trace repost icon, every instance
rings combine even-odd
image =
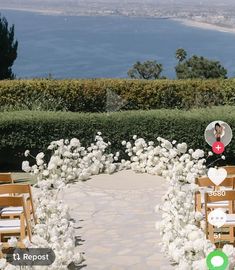
[[[225,253],[219,250],[215,250],[209,254],[206,259],[207,266],[209,270],[226,270],[229,264],[228,257]]]

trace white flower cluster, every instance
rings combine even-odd
[[[30,166],[28,161],[24,161],[22,165],[22,169],[27,172],[30,172],[36,175],[39,181],[44,180],[48,182],[49,180],[52,185],[56,184],[55,188],[75,180],[87,180],[92,175],[96,175],[102,172],[111,174],[119,168],[118,164],[113,163],[118,160],[119,152],[115,154],[107,154],[106,151],[110,144],[105,142],[101,136],[101,133],[98,133],[95,138],[95,143],[92,143],[88,148],[82,147],[78,139],[74,138],[70,140],[60,140],[51,142],[48,149],[52,151],[52,154],[48,163],[44,162],[45,153],[39,153],[36,157],[36,165]],[[30,155],[28,149],[25,153],[27,156]]]
[[[207,270],[206,260],[206,256],[216,248],[206,237],[204,231],[205,223],[203,220],[203,216],[200,212],[195,212],[195,193],[199,188],[195,183],[196,176],[204,175],[206,169],[204,155],[204,151],[199,149],[195,150],[189,149],[188,151],[185,143],[180,144],[172,143],[161,138],[157,138],[161,145],[156,147],[152,145],[150,150],[148,145],[143,140],[139,147],[141,147],[141,153],[145,154],[150,152],[150,159],[156,161],[157,164],[148,163],[149,157],[147,159],[146,166],[144,167],[147,172],[156,172],[151,168],[156,166],[160,169],[156,173],[163,175],[167,180],[169,186],[165,195],[163,196],[161,205],[156,207],[156,211],[162,211],[162,221],[156,224],[157,229],[159,229],[162,237],[162,251],[168,255],[171,261],[177,264],[176,269],[181,270]],[[230,267],[234,267],[234,255],[235,251],[232,245],[226,245],[223,249],[225,253],[229,256]],[[135,156],[139,150],[133,149],[131,157]]]
[[[79,264],[83,260],[81,255],[75,246],[75,239],[74,224],[70,219],[68,206],[63,203],[63,201],[59,200],[57,196],[58,190],[51,188],[50,184],[46,186],[46,182],[42,181],[38,183],[39,190],[36,193],[36,213],[39,223],[34,226],[32,241],[28,246],[33,247],[38,247],[51,248],[55,253],[56,259],[52,266],[48,267],[42,267],[39,269],[49,269],[58,270],[67,269],[67,266],[71,263]]]
[[[27,172],[35,175],[37,179],[37,190],[35,193],[37,197],[35,201],[36,207],[36,212],[39,222],[34,228],[32,240],[32,243],[26,243],[31,247],[45,247],[52,248],[56,256],[56,260],[49,269],[65,269],[71,263],[79,264],[82,260],[82,256],[75,247],[74,231],[73,224],[70,220],[68,207],[63,202],[58,200],[58,192],[62,189],[69,183],[76,180],[86,180],[92,175],[99,174],[100,172],[111,173],[121,168],[120,164],[115,163],[118,159],[120,153],[112,154],[107,154],[106,151],[110,144],[105,142],[101,136],[101,133],[98,133],[95,138],[95,143],[92,143],[88,148],[82,147],[80,141],[76,138],[69,140],[63,140],[53,141],[47,148],[53,152],[48,163],[45,162],[45,154],[41,152],[36,157],[36,164],[31,166],[27,160],[22,163],[22,169]],[[27,150],[24,156],[31,156],[30,152]]]
[[[162,199],[162,204],[155,209],[162,212],[162,221],[156,225],[160,230],[162,238],[162,249],[177,266],[177,270],[200,270],[207,269],[205,259],[208,253],[216,247],[206,238],[203,229],[204,224],[202,214],[194,212],[194,193],[199,189],[195,184],[196,177],[205,173],[205,166],[204,151],[187,149],[187,143],[170,142],[162,138],[157,138],[159,145],[155,146],[153,141],[147,142],[135,135],[132,142],[123,141],[122,143],[129,158],[128,160],[121,159],[121,163],[117,163],[119,156],[119,151],[115,154],[105,154],[110,144],[105,142],[99,133],[95,138],[95,143],[86,148],[81,146],[79,139],[53,141],[47,149],[52,150],[52,155],[48,163],[44,162],[45,157],[44,153],[39,153],[36,158],[36,164],[31,167],[28,161],[23,162],[22,166],[25,171],[33,173],[37,176],[39,190],[37,198],[37,212],[40,222],[35,228],[32,245],[52,247],[57,256],[54,269],[61,269],[73,261],[80,262],[82,259],[80,253],[75,251],[74,242],[73,224],[69,221],[68,210],[63,203],[58,201],[57,196],[59,190],[74,180],[86,180],[91,176],[102,172],[111,173],[124,168],[133,170],[137,172],[162,175],[166,179],[169,186],[168,190]],[[230,263],[234,264],[234,248],[227,244],[223,249],[230,259]],[[24,155],[29,156],[29,150]]]
[[[133,142],[129,142],[123,141],[122,143],[126,148],[126,152],[131,159],[128,161],[122,160],[122,164],[126,167],[138,172],[162,175],[167,181],[169,187],[165,195],[163,196],[161,205],[156,207],[156,211],[162,211],[162,221],[156,224],[157,229],[159,229],[162,237],[162,251],[167,254],[172,262],[176,263],[176,269],[181,270],[206,270],[207,268],[205,257],[216,248],[210,241],[206,239],[204,231],[205,225],[202,214],[194,211],[194,195],[198,188],[195,184],[195,178],[200,175],[204,175],[206,168],[205,164],[204,151],[199,149],[195,150],[187,149],[187,143],[181,143],[177,144],[176,141],[171,142],[162,138],[157,138],[159,145],[155,146],[153,142],[147,142],[142,138],[137,138],[137,136],[133,136]],[[226,245],[223,249],[225,253],[229,256],[230,267],[234,267],[234,255],[235,251],[232,245]],[[210,152],[207,156],[211,156]]]
[[[180,158],[181,156],[182,162],[184,159],[186,164],[190,159],[190,154],[185,154],[187,151],[187,143],[176,144],[176,141],[170,142],[169,141],[159,137],[157,139],[160,145],[155,146],[153,141],[147,142],[142,138],[137,138],[135,134],[135,136],[133,136],[134,142],[129,142],[123,141],[122,143],[126,148],[126,152],[130,158],[130,161],[126,161],[122,160],[122,162],[126,167],[138,172],[163,175],[164,176],[169,177],[173,176],[169,173],[173,172],[173,168],[178,166],[181,167],[182,165]],[[196,160],[204,156],[204,151],[197,149],[199,150],[194,151],[190,149],[189,152],[193,155]],[[198,164],[201,170],[203,167],[202,163]],[[190,167],[191,163],[186,166]]]

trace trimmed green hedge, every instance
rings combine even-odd
[[[130,140],[134,134],[142,137],[148,140],[156,141],[158,135],[170,140],[175,139],[180,142],[187,142],[191,148],[196,148],[211,149],[204,141],[204,131],[209,122],[216,120],[222,120],[230,124],[235,135],[235,111],[234,107],[227,107],[214,107],[210,109],[200,109],[188,111],[176,110],[169,110],[131,111],[112,113],[88,113],[52,112],[26,111],[14,112],[0,112],[0,134],[1,138],[0,147],[0,169],[4,170],[8,167],[11,169],[20,168],[22,159],[22,155],[27,148],[36,152],[41,150],[45,150],[51,141],[63,138],[68,139],[75,137],[79,138],[86,145],[93,141],[95,135],[98,131],[102,132],[104,138],[112,142],[112,151],[122,149],[121,140]],[[235,139],[231,143],[226,149],[226,156],[235,164]]]
[[[235,79],[222,80],[153,80],[149,81],[143,80],[112,79],[64,80],[52,80],[40,79],[38,80],[22,80],[0,81],[0,110],[44,110],[82,112],[105,112],[107,108],[107,94],[108,92],[108,107],[114,107],[117,100],[109,93],[114,93],[118,95],[128,103],[122,108],[123,110],[172,108],[185,109],[206,107],[216,105],[235,105]]]

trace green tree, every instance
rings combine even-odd
[[[227,70],[221,65],[219,61],[214,61],[203,57],[199,57],[195,55],[192,56],[192,57],[188,59],[178,63],[178,64],[175,68],[177,78],[180,79],[189,79],[198,78],[202,79],[219,78],[227,78]]]
[[[148,80],[153,79],[159,79],[161,74],[163,70],[163,68],[162,64],[158,63],[156,62],[158,61],[146,61],[142,63],[138,61],[133,65],[133,66],[127,73],[130,78],[137,79],[144,79]]]
[[[12,71],[12,66],[17,56],[18,41],[14,41],[14,24],[10,27],[8,27],[8,23],[5,17],[1,17],[1,14],[0,16],[0,80],[5,79],[13,79],[15,76]]]
[[[181,62],[185,60],[187,56],[187,52],[182,48],[180,48],[176,50],[176,55],[175,53],[176,59],[180,62]]]

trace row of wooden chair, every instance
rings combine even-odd
[[[0,182],[1,184],[8,183],[14,183],[14,180],[11,173],[9,172],[7,173],[0,173]]]
[[[7,240],[12,236],[16,236],[18,239],[18,247],[24,247],[23,241],[27,236],[29,240],[31,240],[32,232],[32,223],[36,224],[37,220],[35,212],[32,194],[31,186],[28,184],[15,184],[12,177],[10,173],[0,173],[0,182],[5,183],[11,183],[9,184],[4,184],[0,185],[0,237],[3,247],[9,247]]]
[[[195,194],[195,211],[201,211],[204,215],[206,223],[206,227],[205,231],[207,238],[211,240],[214,244],[217,240],[222,241],[227,241],[231,243],[235,243],[235,210],[234,206],[235,196],[235,166],[225,166],[228,175],[226,179],[218,186],[217,186],[207,177],[196,178],[196,183],[200,188],[201,190]],[[226,211],[227,217],[226,223],[222,226],[220,230],[217,229],[212,225],[208,222],[208,216],[210,212],[218,208],[222,208]]]

